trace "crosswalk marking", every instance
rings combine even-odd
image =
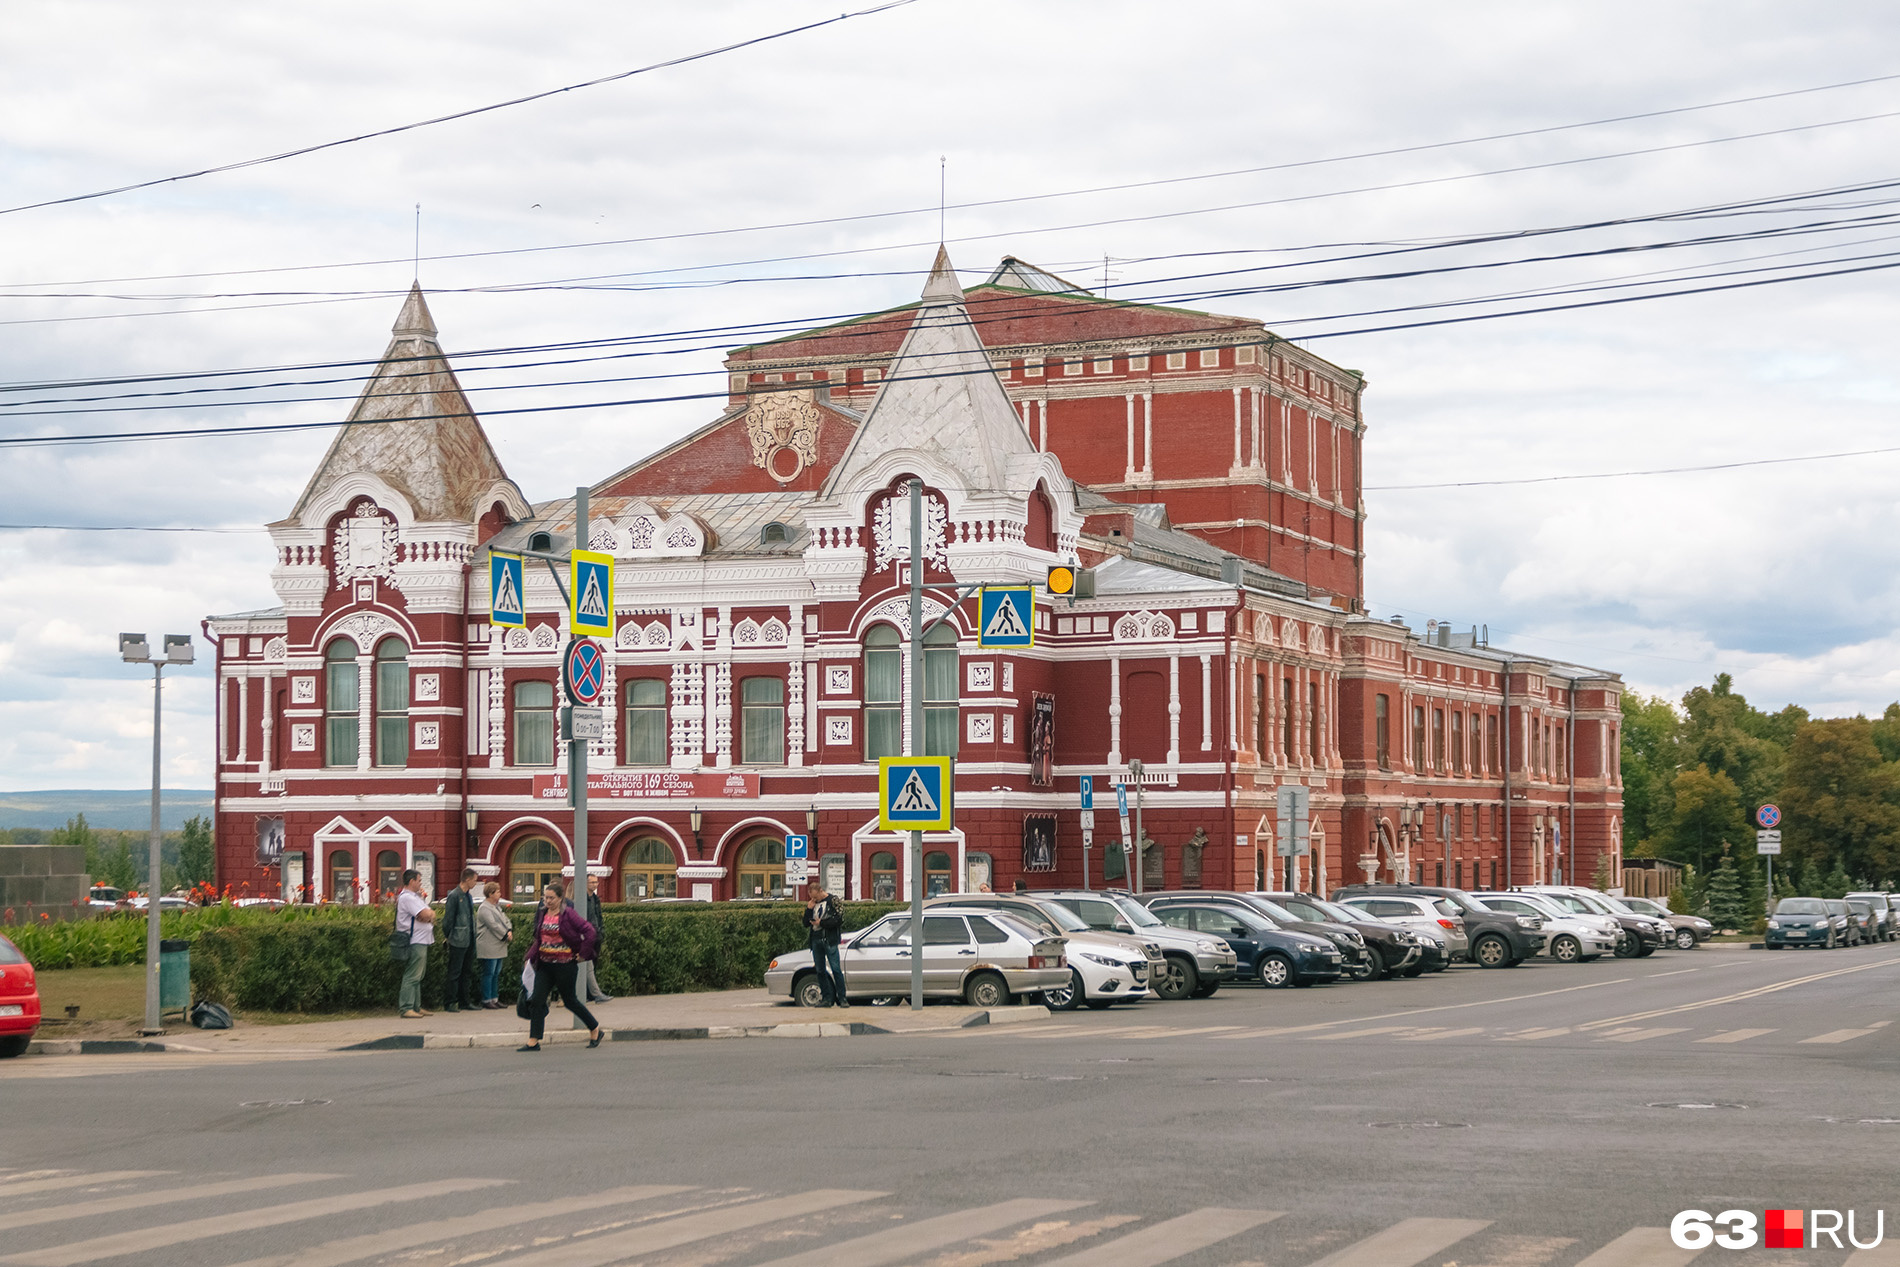
[[[1023,1222],[1084,1207],[1093,1202],[1033,1199],[1016,1199],[977,1209],[961,1211],[897,1226],[838,1244],[817,1248],[773,1261],[760,1267],[881,1267]]]
[[[121,1255],[142,1254],[167,1246],[374,1207],[500,1185],[512,1181],[492,1179],[453,1179],[264,1207],[87,1239],[61,1246],[0,1257],[0,1262],[20,1264],[24,1267],[66,1267]]]
[[[586,1240],[563,1243],[501,1261],[516,1267],[597,1267],[777,1221],[889,1196],[881,1192],[823,1189],[790,1196],[722,1208],[682,1218],[672,1219]]]
[[[1490,1221],[1434,1218],[1411,1218],[1324,1257],[1312,1267],[1410,1267],[1440,1253],[1454,1244],[1490,1226]]]
[[[578,1197],[540,1200],[527,1204],[500,1208],[323,1243],[299,1251],[251,1260],[235,1267],[335,1267],[394,1252],[467,1235],[493,1231],[518,1224],[565,1216],[611,1205],[631,1203],[693,1190],[689,1185],[633,1185]]]
[[[1746,1028],[1721,1033],[1711,1036],[1694,1040],[1699,1043],[1735,1043],[1777,1032],[1776,1028]]]
[[[1625,1043],[1640,1042],[1659,1037],[1686,1032],[1686,1027],[1657,1027],[1659,1028],[1635,1029],[1628,1032],[1614,1033],[1600,1037],[1598,1041]]]
[[[1397,1041],[1411,1041],[1422,1042],[1481,1034],[1487,1032],[1484,1027],[1467,1027],[1438,1030],[1429,1030],[1401,1036]]]
[[[1703,1250],[1685,1249],[1675,1246],[1667,1230],[1662,1228],[1634,1228],[1580,1261],[1576,1267],[1679,1267],[1694,1260]]]
[[[1800,1040],[1801,1044],[1838,1044],[1871,1034],[1875,1032],[1871,1027],[1861,1029],[1843,1029]]]
[[[1408,1026],[1382,1026],[1307,1036],[1303,1041],[1336,1041],[1405,1031],[1412,1028]]]
[[[41,1192],[100,1185],[134,1179],[162,1176],[172,1172],[148,1170],[124,1170],[21,1180],[17,1182],[0,1182],[0,1199],[27,1195]]]
[[[1208,1207],[1153,1225],[1108,1242],[1046,1263],[1041,1267],[1153,1267],[1248,1231],[1280,1217],[1285,1212]]]
[[[1534,1041],[1546,1038],[1564,1035],[1572,1032],[1570,1027],[1555,1027],[1521,1031],[1504,1035],[1500,1041]]]
[[[82,1202],[65,1202],[52,1206],[0,1214],[0,1230],[8,1230],[53,1222],[64,1221],[189,1200],[238,1194],[338,1178],[331,1174],[278,1174],[184,1187],[134,1193]]]

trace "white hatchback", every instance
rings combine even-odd
[[[1567,963],[1591,961],[1614,950],[1620,935],[1620,927],[1609,917],[1574,913],[1536,894],[1517,892],[1475,892],[1470,895],[1487,908],[1516,915],[1532,915],[1542,919],[1547,937],[1546,952],[1553,959]]]

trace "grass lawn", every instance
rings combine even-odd
[[[69,1038],[119,1038],[136,1036],[143,1024],[145,1001],[145,977],[143,964],[47,971],[36,974],[44,1019],[37,1036],[44,1039]],[[247,1024],[264,1025],[336,1020],[387,1014],[382,1011],[315,1014],[291,1013],[239,1013],[236,1018]],[[172,1011],[164,1022],[169,1032],[188,1027]],[[66,1010],[70,1006],[78,1006],[77,1016],[68,1020]]]

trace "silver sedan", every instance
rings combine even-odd
[[[933,907],[924,919],[923,987],[926,997],[960,999],[974,1006],[987,1008],[1008,1005],[1015,996],[1060,988],[1070,983],[1064,939],[1047,937],[1001,912],[960,909],[953,907]],[[908,913],[895,913],[844,939],[839,949],[847,1000],[906,995],[910,992],[912,953],[911,921]],[[820,1006],[822,992],[809,949],[787,952],[771,960],[764,978],[769,994],[791,997],[806,1007]]]

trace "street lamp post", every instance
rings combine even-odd
[[[194,650],[190,635],[163,635],[161,657],[152,657],[146,635],[121,633],[119,641],[122,660],[128,663],[150,664],[154,671],[154,689],[152,745],[152,780],[147,889],[146,1004],[143,1035],[161,1035],[160,957],[161,819],[161,729],[162,669],[167,666],[190,666],[194,661]]]

